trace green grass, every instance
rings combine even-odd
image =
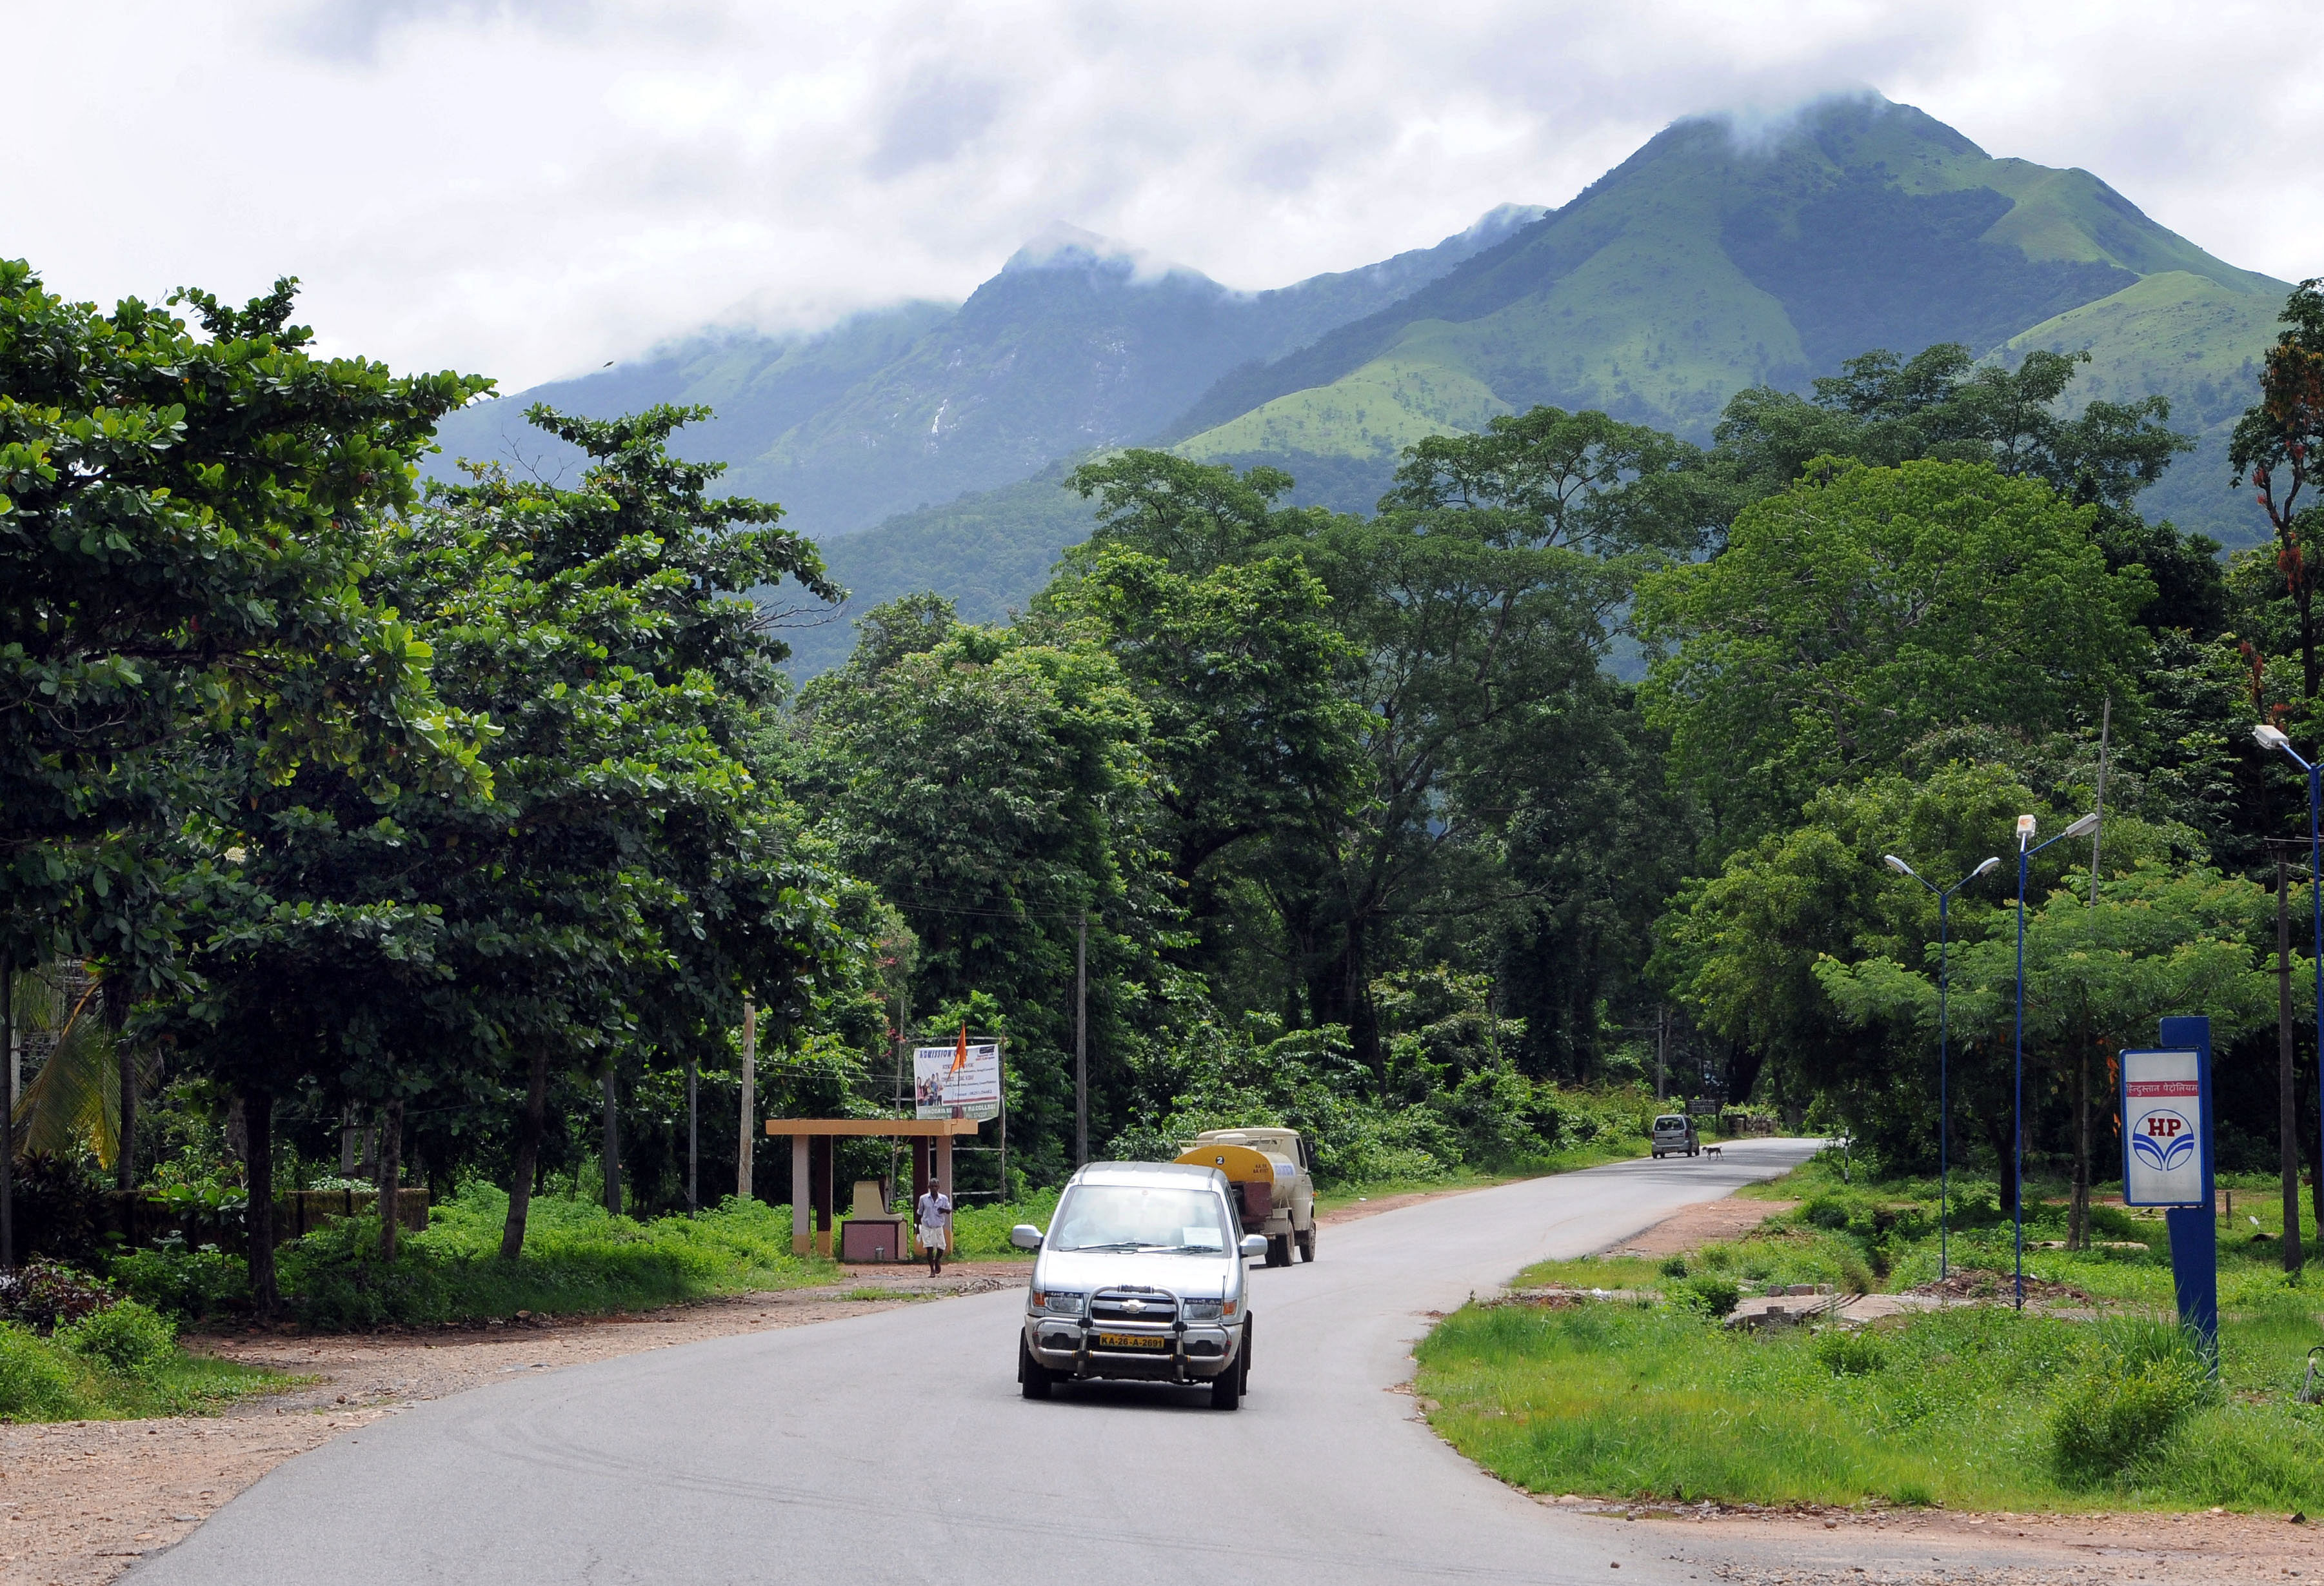
[[[2324,1278],[2287,1283],[2273,1239],[2281,1216],[2273,1180],[2236,1178],[2234,1227],[2220,1242],[2220,1379],[2155,1374],[2139,1362],[2162,1341],[2178,1352],[2167,1243],[2161,1218],[2094,1205],[2093,1239],[2144,1247],[2070,1251],[2041,1248],[2064,1236],[2063,1185],[2031,1185],[2026,1221],[2028,1277],[2069,1285],[2091,1297],[2099,1320],[2070,1320],[1983,1305],[1894,1319],[1868,1328],[1732,1332],[1704,1314],[1703,1296],[1729,1283],[1747,1295],[1771,1284],[1830,1283],[1843,1289],[1905,1290],[1937,1276],[1936,1184],[1914,1179],[1869,1180],[1821,1157],[1745,1195],[1801,1203],[1747,1236],[1665,1259],[1604,1257],[1541,1263],[1519,1274],[1518,1285],[1639,1291],[1648,1298],[1557,1309],[1518,1305],[1463,1309],[1422,1345],[1420,1387],[1440,1432],[1496,1474],[1533,1490],[1775,1504],[1931,1503],[1988,1508],[2195,1508],[2316,1510],[2324,1501],[2324,1409],[2296,1404],[2308,1348],[2324,1342]],[[1986,1180],[1956,1176],[1952,1268],[2008,1272],[2012,1234]]]
[[[2292,1404],[2301,1342],[2314,1332],[2292,1315],[2227,1323],[2221,1337],[2226,1391],[2098,1478],[2061,1468],[2059,1429],[2070,1397],[2114,1381],[2121,1357],[2169,1330],[2153,1323],[2076,1323],[1993,1307],[1960,1307],[1865,1331],[1737,1332],[1679,1306],[1603,1304],[1564,1309],[1470,1305],[1448,1319],[1420,1346],[1419,1393],[1435,1402],[1431,1423],[1462,1452],[1503,1479],[1536,1492],[1744,1503],[1849,1505],[1867,1500],[2006,1510],[2204,1507],[2313,1511],[2324,1503],[2324,1410]]]
[[[166,1355],[131,1369],[119,1369],[15,1324],[0,1323],[0,1422],[109,1420],[213,1413],[244,1397],[281,1390],[307,1380],[232,1361],[191,1355],[171,1349]]]

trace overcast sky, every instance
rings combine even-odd
[[[313,0],[301,4],[32,0],[9,11],[12,159],[0,255],[30,257],[55,290],[103,300],[196,283],[240,299],[291,272],[327,344],[411,367],[459,366],[520,386],[589,368],[715,318],[800,327],[903,296],[964,297],[1025,238],[1060,220],[1111,235],[1240,287],[1268,287],[1434,242],[1501,201],[1559,204],[1675,117],[1729,109],[1766,115],[1821,92],[1867,86],[1929,111],[1996,153],[2094,171],[2159,220],[2233,263],[2289,278],[2324,272],[2324,77],[2305,69],[2314,5],[1997,0],[1940,5],[1832,0],[1761,5],[1683,0],[1076,3],[724,4],[724,0]]]

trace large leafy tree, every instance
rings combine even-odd
[[[779,1009],[804,998],[835,947],[825,885],[792,852],[779,795],[753,773],[748,745],[778,691],[779,648],[745,593],[788,576],[828,595],[811,547],[776,526],[773,506],[707,495],[717,469],[670,459],[664,441],[688,412],[663,409],[613,423],[570,420],[540,409],[532,415],[593,459],[578,491],[487,475],[375,534],[366,589],[426,624],[445,696],[490,720],[483,752],[490,787],[448,795],[316,765],[287,779],[267,776],[250,734],[220,735],[220,780],[235,793],[215,808],[209,842],[226,883],[209,888],[198,959],[205,990],[173,1010],[181,1047],[242,1093],[254,1125],[276,1097],[305,1086],[376,1106],[392,1125],[408,1098],[485,1109],[519,1092],[504,1255],[520,1251],[552,1081],[605,1075],[617,1057],[641,1046],[695,1059],[719,1049],[747,987]]]
[[[2138,564],[2110,572],[2089,530],[2094,509],[2070,507],[2043,483],[2006,477],[1990,465],[1920,461],[1888,469],[1836,463],[1738,516],[1725,552],[1713,561],[1671,567],[1645,580],[1638,606],[1642,628],[1662,650],[1644,690],[1648,717],[1672,733],[1674,764],[1733,845],[1782,825],[1816,788],[1893,767],[1908,745],[1942,729],[1973,723],[2035,738],[2098,715],[2104,695],[2128,700],[2146,640],[2135,620],[2153,587]]]
[[[474,754],[427,689],[427,646],[406,624],[364,600],[359,586],[363,524],[412,500],[414,465],[437,420],[488,383],[457,375],[396,376],[374,362],[314,355],[311,330],[291,324],[293,281],[237,309],[198,291],[180,292],[199,327],[133,298],[108,313],[51,295],[23,262],[0,262],[0,951],[22,963],[63,954],[103,955],[147,986],[164,974],[172,946],[165,868],[151,863],[149,835],[173,826],[201,762],[189,749],[206,725],[244,723],[259,761],[273,775],[314,763],[377,766],[392,752],[407,755],[405,775],[474,784]]]
[[[1738,393],[1724,410],[1706,466],[1740,505],[1787,487],[1816,456],[1838,455],[1887,467],[1919,459],[1990,463],[2007,476],[2038,478],[2077,504],[2104,503],[2122,511],[2193,441],[2168,429],[2169,401],[2157,394],[2127,404],[2094,400],[2071,415],[2060,410],[2070,383],[2089,354],[2030,353],[2014,368],[1978,361],[1959,344],[1936,344],[1908,358],[1880,349],[1847,360],[1839,374],[1816,379],[1811,397],[1760,386]]]
[[[2095,898],[2080,885],[2053,890],[2025,924],[2024,1000],[2033,1110],[2065,1117],[2075,1168],[2077,1232],[2083,1228],[2093,1159],[2090,1069],[2129,1046],[2153,1040],[2161,1017],[2204,1013],[2221,1047],[2273,1011],[2273,991],[2259,954],[2260,923],[2273,911],[2269,893],[2253,882],[2157,857],[2101,880]],[[1971,1118],[1980,1120],[1997,1158],[2009,1159],[2007,1083],[2016,1030],[2016,946],[2013,909],[1988,922],[1998,927],[1955,949],[1948,1019],[1961,1065],[1972,1077]],[[1922,1057],[1900,1072],[1923,1071],[1936,1028],[1937,992],[1931,974],[1883,955],[1849,962],[1829,956],[1814,965],[1817,981],[1847,1022],[1886,1031],[1888,1043]],[[2005,1197],[2015,1189],[2004,1172]]]
[[[1056,617],[999,631],[955,622],[942,603],[918,599],[877,609],[864,620],[864,641],[849,665],[810,684],[798,702],[796,791],[825,816],[826,834],[850,873],[875,885],[907,919],[918,945],[911,1007],[997,1010],[1010,1036],[1011,1158],[1052,1178],[1069,1169],[1074,1102],[1070,1065],[1075,939],[1081,920],[1089,924],[1093,1044],[1102,1051],[1122,1010],[1104,989],[1155,946],[1177,916],[1162,881],[1149,716],[1117,660],[1083,623]]]
[[[53,296],[22,262],[0,262],[0,968],[65,956],[103,958],[119,997],[174,980],[181,897],[161,850],[217,791],[215,759],[200,751],[204,733],[236,733],[262,779],[273,783],[327,766],[380,789],[401,780],[450,791],[484,783],[466,724],[442,708],[428,686],[426,643],[359,587],[365,524],[412,499],[414,464],[437,420],[488,383],[452,374],[400,378],[374,362],[315,357],[310,329],[290,324],[292,281],[238,309],[187,290],[199,330],[165,309],[126,299],[109,314]],[[12,1255],[8,1152],[0,1152],[0,1261]]]
[[[2302,281],[2289,299],[2280,318],[2286,327],[2262,361],[2259,401],[2237,421],[2229,455],[2238,483],[2248,481],[2271,528],[2277,578],[2297,612],[2296,642],[2301,668],[2301,698],[2311,712],[2320,687],[2314,595],[2321,505],[2310,493],[2319,445],[2324,445],[2324,280]]]

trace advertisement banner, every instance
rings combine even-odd
[[[2133,1206],[2200,1206],[2205,1201],[2204,1095],[2199,1054],[2192,1050],[2125,1051],[2121,1056],[2125,1155],[2125,1203]]]
[[[1001,1101],[1000,1050],[997,1043],[957,1043],[940,1047],[920,1047],[914,1050],[916,1117],[922,1119],[947,1118],[988,1120],[998,1117]]]

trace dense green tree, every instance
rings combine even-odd
[[[2101,880],[2094,900],[2084,885],[2053,890],[2025,924],[2024,1001],[2030,1105],[2065,1118],[2074,1167],[2076,1238],[2085,1232],[2093,1148],[2092,1069],[2126,1047],[2153,1040],[2161,1017],[2200,1013],[2212,1019],[2214,1044],[2220,1048],[2273,1014],[2274,989],[2260,958],[2261,921],[2273,916],[2273,900],[2262,887],[2211,870],[2151,860]],[[1986,922],[1996,928],[1962,944],[1952,955],[1949,1021],[1962,1072],[1985,1078],[1969,1115],[1984,1120],[1997,1157],[2007,1160],[2009,1096],[1998,1092],[2014,1059],[2018,980],[2014,907]],[[1841,1017],[1855,1026],[1880,1026],[1895,1045],[1924,1053],[1934,1038],[1937,995],[1932,974],[1879,955],[1851,963],[1826,956],[1814,964],[1815,979]],[[1878,1083],[1885,1075],[1874,1065],[1859,1083]],[[1888,1073],[1917,1072],[1924,1065],[1912,1063]]]
[[[2301,664],[2301,700],[2312,711],[2319,690],[2317,628],[2313,600],[2324,503],[2307,501],[2314,457],[2324,439],[2324,280],[2304,280],[2288,300],[2279,319],[2287,327],[2264,357],[2258,401],[2238,421],[2230,443],[2230,459],[2238,484],[2249,482],[2271,530],[2277,580],[2297,613],[2296,644]]]
[[[2134,619],[2152,595],[2152,583],[2135,563],[2111,574],[2089,532],[2093,508],[2072,509],[2041,483],[2006,478],[1989,465],[1921,462],[1887,469],[1839,463],[1738,516],[1721,557],[1650,576],[1639,593],[1641,627],[1662,649],[1644,691],[1648,718],[1672,733],[1674,769],[1718,821],[1720,842],[1730,845],[1782,825],[1815,788],[1886,770],[1919,738],[1971,722],[2035,737],[2098,714],[2103,695],[2127,701],[2145,641]]]
[[[1012,1159],[1041,1181],[1060,1177],[1071,1165],[1074,958],[1078,921],[1088,918],[1093,1052],[1115,1046],[1120,1001],[1107,993],[1123,965],[1149,953],[1177,917],[1164,885],[1148,715],[1116,659],[1081,622],[1056,617],[1001,631],[933,621],[938,609],[924,601],[875,610],[865,621],[867,644],[847,666],[810,684],[799,699],[793,788],[825,820],[826,836],[850,873],[873,884],[903,914],[918,943],[911,1006],[964,1005],[982,993],[1005,1016],[1010,1044]]]

